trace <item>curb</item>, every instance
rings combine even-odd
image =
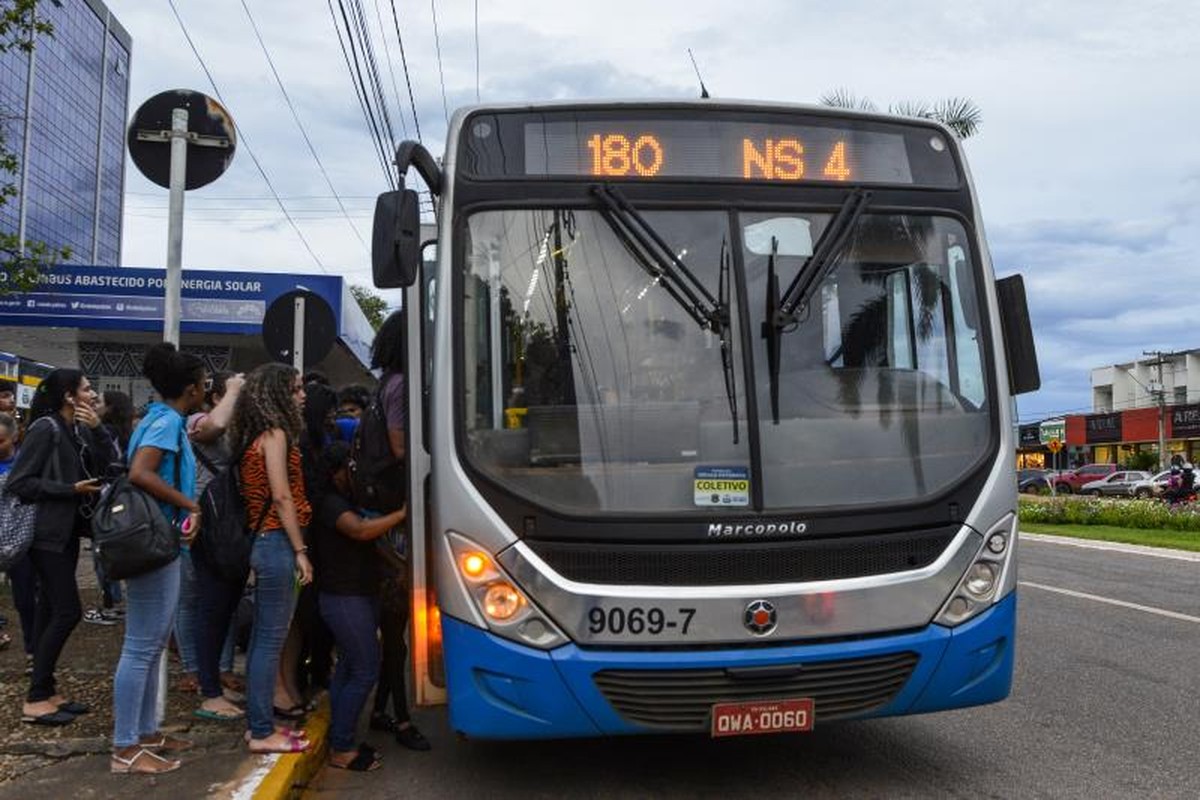
[[[306,787],[324,763],[328,745],[328,733],[330,722],[329,700],[327,696],[322,698],[319,706],[308,718],[304,730],[311,744],[305,752],[297,754],[282,754],[260,757],[260,764],[234,791],[231,796],[235,800],[289,800],[300,797]]]

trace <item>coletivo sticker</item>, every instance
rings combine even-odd
[[[697,466],[694,471],[694,505],[705,507],[731,507],[748,506],[750,502],[750,480],[748,468],[736,466]]]

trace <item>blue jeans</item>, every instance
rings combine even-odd
[[[159,678],[159,660],[165,648],[173,625],[180,592],[180,561],[176,560],[152,572],[126,580],[126,613],[124,642],[114,681],[114,747],[121,748],[136,745],[140,737],[155,733],[158,729],[156,706]]]
[[[103,608],[110,609],[124,601],[120,581],[110,581],[106,579],[101,563],[97,555],[97,551],[93,547],[92,554],[93,568],[97,581],[97,585],[101,588]]]
[[[286,533],[277,529],[257,534],[251,553],[251,567],[256,576],[254,595],[254,616],[247,658],[247,717],[252,739],[266,738],[274,732],[273,715],[273,702],[279,658],[288,632],[295,601],[295,554]]]
[[[200,666],[200,646],[202,627],[201,590],[196,565],[189,548],[183,547],[181,551],[181,587],[179,604],[174,631],[183,671],[192,674],[198,673]],[[227,626],[220,658],[220,669],[223,673],[232,671],[234,652],[234,632],[232,626]]]
[[[196,639],[197,611],[197,602],[198,598],[196,572],[190,549],[185,546],[181,548],[179,561],[181,578],[178,608],[175,621],[174,632],[183,671],[190,674],[196,673],[198,668]]]
[[[330,745],[334,751],[349,752],[355,749],[355,734],[359,717],[379,676],[380,662],[380,648],[377,635],[378,613],[375,599],[369,596],[343,595],[321,592],[318,597],[319,610],[322,618],[333,633],[338,649],[338,661],[330,687],[331,710]]]
[[[197,583],[198,617],[195,624],[194,634],[196,638],[198,677],[202,696],[209,699],[222,696],[220,673],[232,671],[236,635],[235,614],[245,586],[244,582],[226,582],[201,559],[192,561]]]

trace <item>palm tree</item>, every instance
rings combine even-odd
[[[960,139],[966,139],[977,133],[982,121],[982,111],[970,98],[952,97],[933,103],[922,101],[903,101],[889,105],[887,113],[930,119],[943,123]],[[877,105],[869,98],[859,97],[845,88],[840,88],[820,96],[819,102],[823,105],[851,110],[878,111]]]

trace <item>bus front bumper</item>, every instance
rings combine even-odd
[[[594,675],[603,670],[648,671],[655,670],[746,669],[863,659],[907,652],[917,656],[908,678],[886,703],[854,715],[855,719],[931,712],[1000,701],[1009,695],[1012,680],[1016,598],[1013,592],[982,615],[953,629],[932,624],[919,631],[833,643],[699,650],[672,649],[659,651],[581,648],[571,643],[547,652],[520,645],[450,617],[441,617],[451,726],[457,731],[472,737],[490,739],[532,739],[670,732],[680,729],[635,721],[621,714],[598,687]],[[814,724],[822,723],[819,703]]]

